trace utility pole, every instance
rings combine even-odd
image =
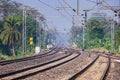
[[[91,10],[83,10],[85,13],[85,18],[84,23],[85,23],[83,27],[83,50],[82,48],[83,52],[85,48],[85,26],[87,29],[87,12]]]
[[[38,20],[39,16],[37,14],[36,17],[36,46],[40,45],[37,43],[39,42],[38,39],[38,31],[39,21]]]
[[[79,15],[79,0],[77,0],[77,15]]]
[[[114,48],[114,17],[112,17],[111,22],[111,49],[113,53],[115,49]]]
[[[26,53],[26,10],[24,6],[23,9],[23,21],[21,22],[23,22],[22,26],[23,24],[22,33],[22,43],[23,49],[23,53]]]
[[[24,6],[23,9],[23,15],[22,19],[23,17],[22,23],[23,27],[22,28],[22,44],[23,54],[24,52]]]
[[[73,21],[72,22],[74,28],[75,26],[75,15],[73,15],[72,19]],[[72,36],[73,34],[73,38],[72,43],[75,42],[75,34],[73,32]]]
[[[26,9],[25,11],[25,35],[24,33],[25,39],[25,54],[26,52],[26,39],[27,41],[26,32]]]
[[[47,24],[45,23],[45,19],[43,23],[44,23],[44,51],[46,47],[46,36]]]
[[[85,25],[83,27],[83,46],[82,50],[84,51],[85,47],[85,27],[87,27],[87,12],[90,10],[83,10],[85,13],[85,23],[84,21]]]
[[[40,15],[36,15],[36,46],[39,46],[39,42],[41,34],[40,33]]]
[[[120,9],[118,12],[118,19],[119,17],[118,22],[120,28]]]
[[[120,26],[120,8],[118,12],[119,22],[119,28]],[[120,6],[120,0],[119,1],[119,8]]]

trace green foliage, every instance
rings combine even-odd
[[[5,22],[1,21],[0,22],[0,35],[3,30],[3,23]]]
[[[103,47],[108,50],[111,50],[111,43],[110,38],[106,38],[108,39],[104,40],[104,46]]]
[[[29,17],[27,17],[26,21],[27,23],[26,24],[27,32],[26,30],[27,34],[26,33],[27,37],[27,44],[29,44],[29,38],[32,37],[33,37],[33,42],[36,43],[36,21]]]
[[[96,39],[94,38],[103,39],[104,37],[104,30],[103,26],[102,26],[99,18],[91,18],[88,20],[88,24],[87,27],[88,25],[87,29],[87,33],[90,35],[88,35],[90,39]]]
[[[1,52],[0,55],[0,61],[4,60],[8,60],[9,58],[9,56],[5,55],[4,56]]]
[[[5,45],[9,45],[12,50],[11,53],[13,53],[14,57],[15,55],[15,54],[13,50],[14,50],[15,43],[20,41],[21,37],[21,35],[17,28],[18,25],[20,25],[20,21],[19,18],[13,15],[13,16],[10,17],[5,20],[4,27],[5,28],[2,32],[0,36],[0,40],[1,39],[3,44]]]
[[[89,37],[92,39],[98,38],[99,39],[103,39],[104,37],[104,32],[103,28],[93,28],[93,29],[89,31]]]
[[[120,30],[117,30],[115,33],[116,37],[115,37],[118,44],[120,45]]]
[[[94,18],[90,18],[88,21],[86,31],[87,35],[86,33],[86,43],[85,44],[88,50],[89,49],[97,48],[104,47],[106,49],[110,50],[111,49],[110,36],[109,34],[108,34],[110,30],[108,32],[107,30],[109,29],[108,26],[109,23],[103,18],[102,18],[92,17]]]
[[[27,44],[26,43],[27,47],[27,53],[22,53],[22,38],[21,40],[22,34],[22,28],[23,30],[22,23],[22,17],[23,19],[22,12],[23,11],[21,8],[23,5],[20,3],[14,2],[10,0],[0,0],[0,9],[1,7],[0,13],[4,15],[1,16],[0,14],[1,19],[4,19],[0,21],[0,52],[2,57],[5,57],[2,59],[7,59],[8,56],[10,60],[11,59],[16,58],[12,56],[11,56],[14,51],[17,52],[14,54],[18,55],[15,57],[18,58],[25,56],[28,56],[33,55],[35,46],[36,46],[37,40],[36,36],[37,35],[39,35],[39,37],[41,41],[40,43],[39,41],[39,45],[41,45],[43,49],[44,47],[44,34],[45,32],[43,28],[40,29],[38,29],[43,31],[39,31],[40,34],[38,34],[38,32],[37,33],[36,35],[36,33],[36,27],[38,23],[37,21],[36,23],[36,14],[42,16],[39,19],[45,20],[44,16],[36,10],[32,10],[27,12],[26,15],[26,29],[27,35],[25,36],[27,36],[26,40]],[[29,38],[32,37],[33,37],[33,45],[30,45],[29,42]],[[28,6],[27,7],[27,8],[32,9],[34,9]],[[7,54],[7,58],[6,56]]]

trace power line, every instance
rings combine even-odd
[[[85,0],[93,3],[97,3],[97,2],[90,0]]]
[[[64,7],[63,6],[64,11],[70,16],[72,15],[67,11],[66,11]],[[62,2],[59,0],[58,1],[62,8],[63,3],[62,5]]]
[[[59,12],[61,15],[62,16],[66,18],[67,20],[72,21],[62,13],[59,11]]]
[[[57,10],[57,9],[46,3],[40,0],[38,0],[38,1],[47,6],[53,9]]]
[[[108,5],[109,6],[104,6],[106,7],[113,11],[115,10],[104,0],[102,0],[104,3]]]
[[[104,0],[100,0],[102,1],[98,0],[96,2],[91,0],[85,0],[93,3],[96,3],[97,5],[98,7],[98,5],[103,3],[103,2],[107,5],[109,6],[104,6],[104,5],[102,6],[106,7],[106,8],[111,10],[114,11],[114,9]]]
[[[62,0],[65,4],[75,12],[77,11],[69,5],[65,0]]]
[[[53,9],[54,10],[59,12],[61,16],[62,16],[68,20],[70,21],[71,20],[64,15],[64,14],[59,11],[59,9],[55,8],[48,4],[40,0],[37,0],[48,7]]]

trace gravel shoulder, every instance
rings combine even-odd
[[[111,64],[109,72],[107,77],[106,80],[120,80],[120,63],[116,62],[115,63],[115,59],[112,59],[111,62]]]
[[[84,54],[80,54],[82,55],[73,60],[60,66],[54,68],[44,72],[39,73],[36,75],[26,78],[25,80],[67,80],[76,73],[84,67],[85,67],[85,65],[89,64],[93,59],[96,55],[94,54],[90,56],[92,57],[88,57],[88,53],[82,53]]]
[[[0,74],[4,74],[5,73],[14,71],[19,70],[24,68],[31,67],[31,66],[45,63],[49,61],[51,61],[66,55],[67,54],[63,53],[58,52],[58,53],[48,56],[44,57],[31,60],[20,62],[10,64],[2,66],[0,66]]]
[[[77,79],[74,80],[100,80],[100,79],[102,75],[105,70],[106,66],[107,66],[108,58],[103,57],[99,56],[99,57],[95,63],[83,73],[79,76],[78,75]]]

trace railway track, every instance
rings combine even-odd
[[[18,59],[10,60],[1,61],[0,63],[0,67],[1,66],[13,63],[25,61],[39,58],[47,56],[52,55],[58,52],[59,51],[59,47],[58,49],[56,48],[53,49],[47,52],[41,54],[28,57]],[[52,51],[56,51],[54,52],[52,54]]]
[[[18,70],[25,68],[30,67],[34,65],[42,64],[50,61],[55,60],[68,54],[65,54],[65,52],[58,51],[57,53],[47,56],[35,59],[31,60],[24,61],[16,63],[6,65],[2,66],[0,66],[0,74],[4,74],[12,71],[12,72]],[[49,54],[50,54],[50,53],[49,52]]]
[[[105,57],[109,57],[107,56],[110,55],[110,58],[113,59],[120,59],[120,56],[116,56],[109,53],[101,53],[103,54],[98,54]]]
[[[45,71],[58,66],[62,64],[66,63],[74,59],[80,55],[81,54],[71,52],[71,53],[65,56],[55,60],[42,64],[38,65],[23,69],[17,71],[4,74],[1,74],[0,76],[1,80],[11,79],[14,80],[22,79],[30,76],[33,75],[37,74],[37,73]]]
[[[111,63],[110,58],[109,54],[108,56],[109,57],[105,59],[104,60],[105,56],[102,60],[101,56],[98,55],[91,63],[82,69],[82,70],[75,74],[71,77],[70,76],[69,80],[105,80],[106,76],[108,73],[109,68],[110,66],[110,61]],[[104,62],[102,61],[105,60]],[[106,61],[107,59],[107,63]]]
[[[101,78],[99,79],[101,80],[105,80],[106,77],[108,73],[110,67],[111,59],[109,55],[108,56],[108,60],[107,65],[103,74]]]

